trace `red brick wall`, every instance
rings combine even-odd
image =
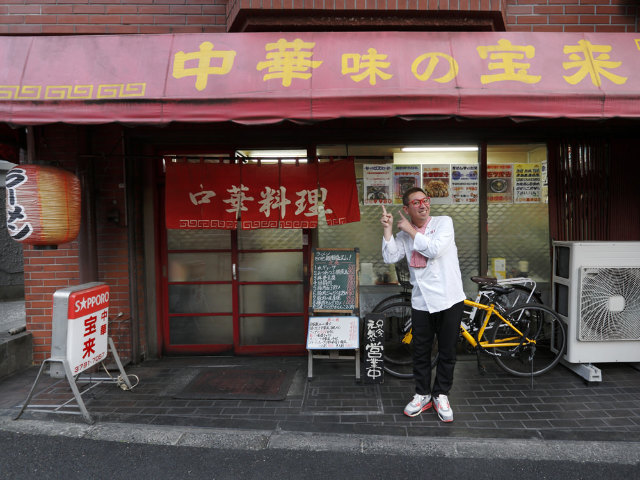
[[[79,275],[78,262],[78,246],[76,241],[59,246],[58,250],[35,250],[31,247],[25,245],[24,254],[25,304],[26,312],[27,330],[33,334],[33,361],[38,364],[50,356],[51,350],[52,304],[52,294],[58,289],[78,284]]]
[[[52,125],[37,129],[36,147],[37,161],[59,166],[75,173],[77,156],[87,152],[78,149],[87,144],[86,139],[96,137],[96,141],[89,141],[89,149],[98,155],[93,159],[96,182],[96,209],[98,256],[98,280],[106,283],[111,287],[110,310],[112,316],[123,311],[125,320],[129,318],[129,280],[128,276],[129,260],[127,237],[127,230],[124,223],[125,193],[119,184],[124,184],[123,162],[120,154],[120,125],[100,127],[100,134],[87,137],[87,128],[67,125]],[[57,250],[37,250],[29,246],[24,247],[25,304],[28,331],[32,332],[34,341],[34,363],[40,363],[51,355],[52,299],[53,293],[60,288],[78,285],[80,280],[78,240],[58,246]],[[111,334],[121,357],[130,358],[130,328],[128,320],[122,323],[122,328],[112,328]],[[120,212],[120,224],[107,221],[108,212],[117,207]]]
[[[226,0],[2,0],[0,7],[0,34],[22,35],[93,34],[145,34],[226,32]]]
[[[638,1],[632,0],[508,0],[507,15],[508,31],[573,32],[638,32]]]
[[[39,0],[3,0],[0,6],[0,34],[22,35],[57,34],[133,34],[223,32],[227,31],[227,21],[235,17],[241,9],[254,10],[308,10],[343,11],[348,10],[415,11],[487,11],[498,12],[506,9],[508,31],[621,32],[638,32],[637,10],[638,2],[634,0]]]

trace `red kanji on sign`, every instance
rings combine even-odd
[[[93,338],[86,339],[88,340],[84,342],[83,353],[83,358],[89,357],[90,356],[95,353],[95,338],[91,337]]]
[[[96,333],[96,325],[97,317],[95,316],[91,316],[84,320],[84,335],[85,337]]]

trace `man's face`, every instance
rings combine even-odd
[[[412,223],[420,227],[427,221],[430,213],[430,198],[421,192],[414,192],[409,197],[409,204],[403,207],[406,213],[410,216]]]

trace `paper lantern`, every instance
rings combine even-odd
[[[79,179],[71,173],[58,168],[39,165],[22,165],[12,168],[6,175],[7,226],[9,234],[15,241],[35,245],[57,245],[74,240],[78,235],[81,216],[81,189]]]

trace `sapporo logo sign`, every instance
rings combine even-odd
[[[105,359],[107,355],[108,345],[108,315],[110,291],[107,285],[98,286],[72,293],[69,298],[67,340],[67,358],[72,373],[76,375]]]

